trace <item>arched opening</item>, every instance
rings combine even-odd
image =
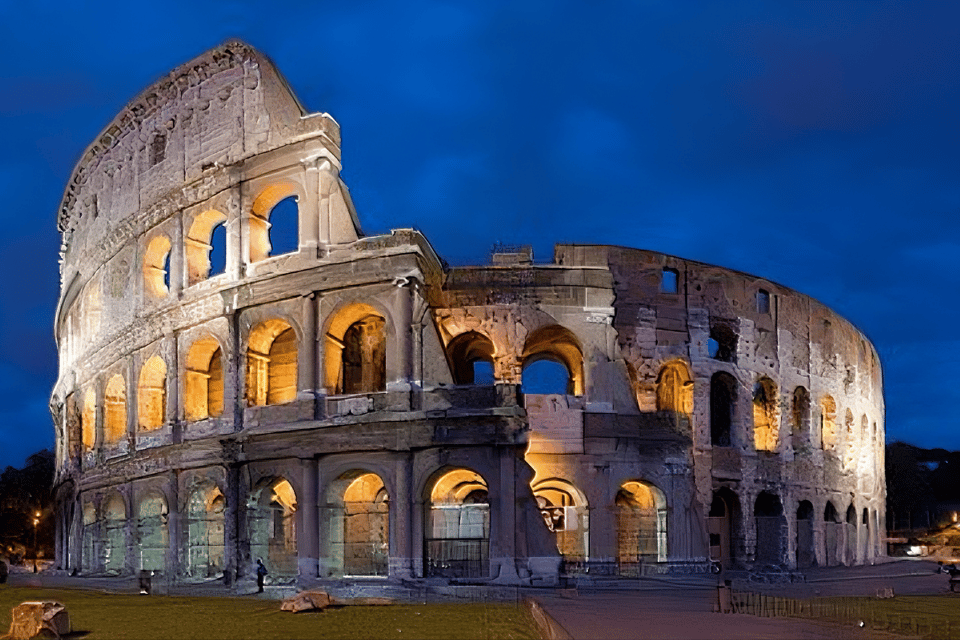
[[[160,494],[151,494],[141,500],[139,507],[137,524],[138,560],[139,569],[144,570],[161,571],[165,569],[166,563],[165,559],[166,551],[169,546],[167,508],[166,500]]]
[[[565,365],[551,356],[547,355],[526,364],[522,371],[522,380],[521,393],[528,395],[546,395],[550,394],[569,395],[571,390],[571,377]]]
[[[868,419],[865,414],[861,416],[859,436],[858,437],[858,457],[861,473],[868,475],[872,475],[871,460],[871,448],[872,439],[870,435]]]
[[[493,374],[493,361],[495,353],[495,349],[491,340],[485,336],[475,331],[470,331],[461,334],[452,339],[447,347],[447,353],[451,366],[455,383],[463,385],[474,384],[492,384]],[[478,378],[478,367],[486,374]],[[487,365],[482,368],[478,365]]]
[[[791,421],[792,433],[792,443],[795,451],[805,451],[809,445],[810,441],[810,397],[808,391],[802,386],[797,386],[794,391],[792,401]]]
[[[843,466],[845,471],[851,471],[855,469],[859,444],[855,431],[855,422],[853,414],[851,410],[847,409],[845,415],[845,436]]]
[[[113,493],[105,505],[104,510],[105,529],[104,562],[104,571],[116,575],[122,573],[125,568],[125,554],[126,548],[124,530],[127,519],[125,504],[123,499],[119,494]]]
[[[138,426],[141,431],[147,431],[159,428],[164,424],[166,407],[166,366],[163,360],[158,356],[153,356],[142,366],[138,388]]]
[[[738,551],[742,525],[740,503],[736,494],[725,486],[713,493],[713,497],[708,517],[708,530],[711,560],[719,563],[725,570],[734,566],[738,563]]]
[[[215,338],[208,336],[195,341],[191,346],[186,359],[184,410],[187,421],[195,421],[221,415],[224,404],[224,384],[222,351],[218,342]]]
[[[224,521],[225,499],[220,489],[211,483],[196,487],[189,496],[187,507],[187,547],[185,573],[189,579],[202,580],[221,577],[224,569]]]
[[[251,262],[257,262],[270,256],[297,251],[299,242],[299,218],[297,188],[291,183],[279,183],[265,188],[254,201],[248,222],[250,243],[249,258]]]
[[[831,501],[827,501],[824,511],[824,528],[825,554],[826,566],[835,566],[841,564],[842,552],[842,533],[839,515]]]
[[[95,546],[95,542],[97,533],[97,521],[96,512],[94,504],[88,502],[83,504],[82,513],[81,548],[80,566],[82,571],[87,572],[92,572],[96,570],[96,564],[97,554]]]
[[[331,395],[380,392],[386,390],[386,321],[383,315],[369,305],[357,302],[342,309],[332,318],[327,331],[324,364],[325,386]]]
[[[824,395],[821,400],[821,445],[824,451],[835,451],[837,441],[836,418],[836,404],[833,398],[829,395]]]
[[[561,479],[551,479],[540,482],[532,488],[541,514],[548,529],[556,535],[557,548],[566,563],[582,563],[587,560],[589,551],[589,526],[588,507],[585,496],[571,484]]]
[[[252,329],[248,340],[246,382],[246,406],[257,406],[281,404],[295,400],[297,392],[297,336],[291,326],[280,319],[272,319],[262,322]]]
[[[96,441],[96,395],[93,389],[87,389],[84,394],[83,408],[81,414],[81,433],[83,449],[88,452],[94,448]]]
[[[759,494],[755,502],[754,511],[757,537],[755,559],[757,565],[770,565],[779,566],[784,564],[784,543],[786,539],[786,521],[779,496],[774,493],[764,491]]]
[[[738,336],[734,328],[726,322],[717,321],[711,323],[710,330],[710,335],[708,341],[708,356],[719,361],[726,362],[736,362]]]
[[[773,452],[777,450],[779,432],[778,405],[778,392],[775,383],[767,377],[762,377],[755,383],[753,391],[753,403],[754,437],[756,450]]]
[[[816,565],[816,558],[814,548],[814,510],[811,502],[804,500],[799,503],[796,515],[796,560],[798,568],[808,568]]]
[[[583,394],[583,359],[581,346],[571,331],[557,325],[549,325],[536,330],[527,338],[521,360],[523,370],[522,393],[559,393],[578,396]],[[560,364],[565,370],[565,388],[560,388],[560,371],[556,364]],[[532,367],[539,362],[551,362],[555,365],[538,365],[536,369]],[[543,375],[544,381],[535,383],[535,378]]]
[[[389,499],[383,480],[375,473],[358,470],[341,475],[330,487],[331,512],[329,533],[331,560],[334,575],[344,576],[387,576],[389,567]]]
[[[187,276],[188,286],[224,272],[226,259],[226,214],[220,211],[211,209],[201,213],[194,218],[187,235],[184,246],[187,268]]]
[[[429,498],[424,552],[426,575],[453,578],[478,578],[487,577],[489,570],[490,513],[487,483],[478,473],[467,469],[454,469],[442,474],[433,484]]]
[[[846,546],[845,565],[850,566],[856,564],[857,558],[857,538],[858,534],[857,525],[857,515],[855,507],[851,504],[846,513],[846,519],[845,534]]]
[[[686,364],[678,360],[666,363],[661,368],[656,383],[656,402],[657,410],[664,413],[677,426],[683,425],[689,427],[690,419],[693,409],[693,382]]]
[[[117,374],[110,378],[105,390],[104,442],[108,444],[116,444],[125,436],[126,432],[127,413],[126,408],[126,392],[124,379],[121,375]]]
[[[276,478],[252,496],[252,500],[248,507],[249,538],[252,559],[262,559],[269,572],[268,580],[284,582],[297,575],[298,571],[296,525],[297,499],[293,486],[284,478]]]
[[[667,554],[667,516],[665,496],[658,488],[651,484],[639,481],[628,481],[621,485],[615,497],[615,507],[617,515],[617,529],[618,563],[621,575],[634,575],[642,573],[642,564],[665,561]]]
[[[711,377],[710,396],[710,408],[711,442],[714,446],[732,446],[731,430],[734,419],[734,411],[737,394],[737,384],[733,376],[725,372],[717,372]]]
[[[150,241],[144,254],[143,271],[144,285],[147,292],[154,298],[163,298],[169,293],[169,256],[171,245],[169,238],[164,235],[158,235]]]

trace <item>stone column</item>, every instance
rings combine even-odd
[[[178,336],[175,332],[165,335],[165,352],[167,363],[167,374],[165,386],[165,408],[164,423],[171,425],[171,437],[173,443],[178,443],[182,440],[179,421],[180,409],[180,380],[185,377],[180,373]]]
[[[420,503],[413,494],[412,481],[412,461],[409,454],[396,461],[394,495],[390,495],[389,550],[389,565],[388,574],[391,579],[409,579],[415,577],[413,573],[414,540],[413,531],[413,511]]]
[[[300,529],[298,533],[298,572],[301,577],[310,578],[316,578],[319,574],[319,544],[318,495],[318,463],[316,459],[301,460],[303,494],[299,500],[298,511],[301,517],[299,519]]]
[[[138,545],[139,537],[138,525],[139,521],[139,512],[134,500],[134,491],[129,483],[122,487],[118,487],[125,498],[127,519],[124,525],[124,546],[125,550],[124,573],[128,575],[134,575],[140,567],[138,554],[136,553]]]
[[[225,271],[228,275],[229,279],[235,281],[241,279],[244,266],[249,262],[249,233],[248,226],[244,220],[244,214],[241,207],[244,183],[240,183],[231,193],[224,203],[226,210],[227,219],[225,223]]]
[[[318,369],[317,360],[317,316],[315,312],[315,294],[311,294],[302,297],[300,303],[302,323],[302,343],[298,348],[297,387],[298,391],[297,400],[315,402],[315,391],[317,387],[316,374]]]
[[[239,539],[243,528],[241,524],[245,518],[245,508],[239,502],[245,498],[240,490],[239,470],[232,464],[227,467],[226,474],[224,522],[224,581],[227,586],[232,586],[235,579],[245,578],[246,568]]]
[[[168,536],[168,544],[165,562],[165,572],[170,582],[175,581],[182,573],[182,568],[180,564],[180,552],[183,542],[181,527],[181,512],[179,494],[179,472],[175,470],[168,473],[168,488],[167,492],[168,504],[167,530]]]
[[[499,475],[495,494],[496,504],[491,504],[491,508],[496,508],[496,517],[491,517],[491,526],[489,550],[491,576],[496,576],[496,582],[501,583],[515,584],[519,582],[516,567],[516,541],[517,529],[516,507],[517,499],[515,482],[516,470],[516,460],[512,447],[499,447]]]
[[[325,158],[312,158],[301,162],[304,188],[304,199],[299,204],[299,250],[307,250],[312,257],[316,257],[318,245],[322,242],[321,235],[321,217],[319,197],[320,183],[320,174],[318,165]]]

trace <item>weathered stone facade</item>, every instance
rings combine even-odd
[[[341,172],[339,126],[326,114],[306,114],[271,63],[243,43],[229,42],[176,69],[133,101],[88,149],[73,173],[60,210],[62,291],[56,322],[61,367],[51,404],[57,436],[57,566],[87,574],[156,570],[175,580],[250,580],[260,557],[277,583],[363,575],[408,580],[434,577],[506,584],[557,584],[558,574],[704,570],[710,557],[730,566],[860,563],[881,555],[884,498],[882,376],[877,354],[861,332],[815,300],[758,277],[648,251],[602,246],[558,245],[551,264],[535,264],[525,250],[496,252],[491,266],[446,268],[424,237],[413,229],[364,237]],[[293,204],[296,246],[279,249],[280,208]],[[539,367],[553,388],[533,389],[527,379]]]

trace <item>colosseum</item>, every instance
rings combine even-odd
[[[865,563],[883,554],[885,484],[882,376],[876,350],[858,329],[814,299],[757,276],[650,251],[598,245],[557,244],[550,262],[535,262],[528,247],[495,247],[486,266],[448,266],[413,228],[365,236],[341,173],[340,127],[327,113],[307,113],[269,59],[233,40],[170,72],[133,100],[86,149],[69,179],[57,218],[62,237],[61,292],[55,323],[61,369],[50,403],[57,437],[57,568],[80,575],[121,576],[151,570],[174,582],[222,581],[235,589],[251,583],[259,557],[269,570],[268,584],[287,585],[361,579],[426,584],[554,585],[603,576],[641,575]]]

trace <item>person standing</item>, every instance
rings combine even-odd
[[[257,577],[258,593],[262,593],[264,590],[264,580],[268,572],[262,560],[262,558],[258,558],[257,563],[257,567],[256,571]]]

